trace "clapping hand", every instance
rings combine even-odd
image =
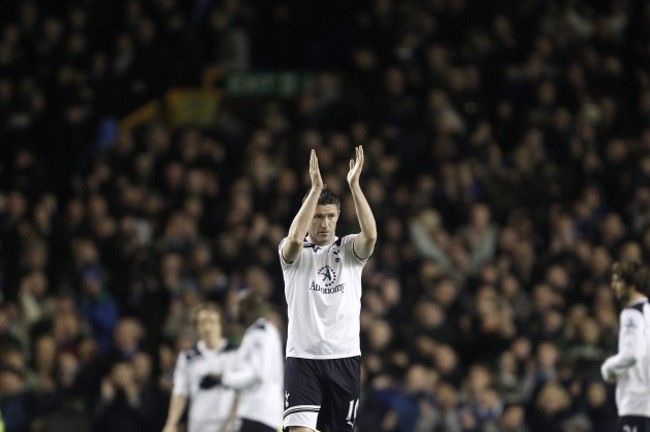
[[[310,179],[311,177],[312,187],[319,191],[323,188],[323,181],[320,172],[318,161],[315,150],[312,149],[310,154],[309,171]]]
[[[355,159],[351,159],[349,163],[350,168],[347,177],[348,184],[352,187],[358,186],[364,160],[364,155],[362,145],[355,148],[356,155]]]

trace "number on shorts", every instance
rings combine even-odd
[[[354,426],[356,419],[359,403],[359,399],[355,399],[357,400],[351,400],[349,404],[349,408],[348,413],[346,419],[347,423],[351,426]],[[629,431],[630,432],[637,432],[635,431]],[[628,432],[628,431],[624,431],[624,432]]]
[[[637,432],[637,427],[635,426],[624,425],[623,428],[623,432]]]

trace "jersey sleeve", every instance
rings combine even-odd
[[[354,249],[354,243],[359,234],[351,234],[343,237],[341,244],[345,251],[348,258],[348,263],[356,264],[362,266],[370,259],[370,257],[363,259],[359,257],[356,253]]]
[[[172,393],[176,395],[187,396],[190,394],[190,382],[188,374],[188,365],[186,357],[183,351],[178,356],[174,370],[173,379],[173,388]]]
[[[278,247],[278,255],[282,266],[289,263],[284,259],[283,252],[282,254],[283,247],[287,239],[287,237],[285,237],[279,242]]]
[[[222,381],[223,385],[239,390],[244,389],[253,385],[260,381],[264,373],[264,351],[263,332],[259,330],[249,330],[244,338],[236,356],[237,360],[237,364],[223,374]]]
[[[617,354],[607,359],[601,369],[601,373],[606,380],[611,378],[624,372],[629,368],[635,365],[643,357],[643,353],[639,352],[639,347],[644,346],[642,339],[645,335],[646,330],[644,320],[642,314],[635,309],[627,308],[622,311],[620,318],[619,343],[619,350]]]
[[[283,269],[289,268],[299,261],[302,254],[298,254],[298,255],[294,261],[290,262],[285,259],[282,252],[283,248],[284,245],[287,240],[287,236],[280,241],[280,242],[278,246],[278,253],[280,262]]]
[[[639,352],[639,347],[643,346],[643,338],[645,338],[645,324],[642,313],[635,309],[631,308],[627,308],[621,313],[620,326],[620,342],[619,352],[628,357],[632,357],[639,361],[643,353]]]

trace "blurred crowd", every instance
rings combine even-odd
[[[494,2],[463,0],[268,1],[232,0],[26,0],[0,4],[0,409],[9,432],[98,431],[154,431],[163,429],[176,353],[195,341],[189,311],[203,299],[218,301],[227,312],[229,336],[236,340],[243,330],[232,317],[233,298],[241,290],[252,289],[268,299],[270,317],[284,327],[286,306],[277,250],[308,186],[307,163],[310,149],[316,148],[325,183],[343,198],[339,235],[359,229],[345,177],[354,146],[364,145],[367,163],[361,182],[380,227],[377,251],[365,268],[362,316],[363,385],[358,432],[603,432],[613,430],[616,416],[611,387],[599,378],[599,365],[616,347],[619,311],[608,282],[611,263],[619,259],[647,260],[650,256],[650,71],[650,4],[641,1],[519,0]],[[103,141],[105,126],[174,86],[195,85],[206,65],[227,70],[305,70],[316,74],[315,85],[293,100],[223,100],[219,120],[211,127],[170,129],[161,118]]]

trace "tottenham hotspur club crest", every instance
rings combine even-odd
[[[320,268],[317,273],[321,276],[321,280],[325,287],[329,287],[335,283],[337,279],[337,275],[335,271],[329,265],[325,265],[325,266]]]
[[[345,283],[337,283],[338,274],[333,268],[328,265],[325,265],[316,271],[316,278],[310,282],[309,290],[313,292],[318,292],[324,295],[329,295],[338,293],[343,294],[345,287]]]

